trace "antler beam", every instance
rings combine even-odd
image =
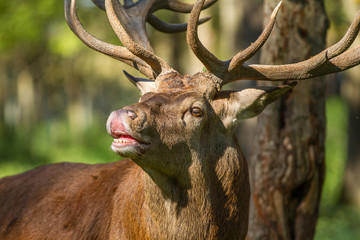
[[[156,74],[158,75],[166,71],[171,70],[171,67],[165,61],[154,54],[152,49],[148,38],[146,33],[145,24],[146,10],[150,8],[152,4],[144,4],[147,3],[152,3],[152,1],[146,2],[139,2],[138,8],[143,11],[137,11],[134,13],[131,8],[127,12],[121,5],[117,0],[105,0],[105,6],[107,15],[113,29],[119,38],[120,40],[129,51],[149,64]]]
[[[239,52],[232,58],[226,61],[222,61],[204,47],[199,38],[197,30],[199,24],[208,20],[210,18],[199,19],[201,10],[212,5],[217,0],[197,0],[195,4],[188,4],[175,0],[140,0],[135,2],[131,0],[125,0],[122,6],[118,0],[92,0],[98,7],[106,11],[111,25],[122,43],[125,47],[113,45],[100,40],[88,33],[82,26],[76,13],[76,0],[65,0],[65,13],[68,24],[73,31],[85,44],[94,49],[121,61],[137,69],[149,79],[156,79],[161,73],[172,69],[164,60],[155,55],[146,32],[145,23],[148,22],[160,31],[171,33],[185,30],[187,25],[187,41],[191,49],[211,74],[221,79],[221,86],[234,81],[246,79],[275,81],[284,80],[301,80],[336,72],[343,71],[360,63],[359,47],[352,50],[349,50],[360,30],[360,11],[352,23],[344,37],[337,43],[309,59],[297,63],[278,65],[245,64],[247,60],[251,58],[265,43],[274,27],[276,18],[282,3],[281,0],[275,8],[265,29],[256,41],[244,50]],[[188,24],[171,24],[164,22],[152,14],[159,9],[165,9],[177,12],[186,13],[191,12]]]
[[[358,65],[360,62],[359,46],[352,50],[348,50],[357,36],[360,30],[360,11],[359,11],[343,38],[338,42],[314,56],[304,61],[292,64],[276,65],[261,65],[257,64],[245,65],[244,64],[235,69],[225,74],[224,80],[228,82],[244,79],[269,80],[271,81],[286,80],[302,80],[337,72],[343,71]]]
[[[125,47],[113,45],[98,39],[86,31],[80,22],[76,12],[76,0],[65,0],[65,17],[68,24],[71,29],[79,39],[83,41],[87,46],[93,49],[125,63],[137,69],[147,77],[151,79],[154,79],[156,75],[155,74],[150,66],[144,61],[136,56],[127,49]]]
[[[95,50],[105,54],[123,62],[137,69],[150,79],[154,79],[161,73],[172,69],[167,62],[155,55],[146,32],[145,22],[147,21],[156,29],[163,32],[172,33],[186,30],[187,24],[169,24],[164,22],[153,15],[154,12],[160,9],[166,9],[177,12],[186,13],[191,11],[193,5],[180,2],[176,0],[142,0],[135,2],[131,0],[125,0],[123,7],[118,0],[92,0],[100,9],[105,10],[112,27],[122,43],[125,47],[110,44],[98,39],[87,32],[81,24],[76,12],[76,0],[65,0],[65,14],[68,24],[72,30],[86,45]],[[204,4],[203,8],[207,8],[216,2],[216,0],[211,0]],[[202,24],[211,18],[205,18],[199,20],[196,24]]]
[[[202,45],[197,34],[197,23],[204,0],[198,0],[195,5],[190,15],[187,37],[188,43],[191,48],[200,61],[204,64],[208,71],[215,75],[222,80],[222,85],[239,80],[247,79],[256,80],[266,80],[270,81],[289,80],[302,80],[337,72],[343,71],[359,64],[360,60],[359,47],[352,50],[348,50],[354,41],[360,30],[360,10],[343,38],[339,42],[307,60],[297,63],[281,65],[268,65],[252,64],[248,65],[244,62],[249,59],[261,48],[268,38],[274,26],[277,14],[278,14],[282,1],[276,6],[266,27],[260,36],[251,46],[235,55],[232,59],[225,61],[220,60],[216,57]]]
[[[355,48],[347,51],[341,54],[336,57],[327,60],[318,67],[314,69],[311,64],[311,59],[301,62],[293,64],[277,65],[260,65],[258,64],[244,65],[238,68],[234,71],[226,75],[226,83],[232,82],[245,79],[252,80],[278,81],[289,80],[303,80],[338,72],[344,71],[360,64],[360,45]]]

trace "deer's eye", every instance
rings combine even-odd
[[[192,107],[191,110],[191,114],[195,117],[201,117],[203,113],[201,109],[198,107]]]

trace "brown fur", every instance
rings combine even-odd
[[[226,182],[217,181],[213,182],[211,178],[207,179],[194,179],[194,189],[187,191],[188,198],[184,204],[182,198],[172,201],[163,196],[162,192],[145,173],[135,164],[130,160],[125,160],[115,163],[92,165],[74,164],[66,163],[44,166],[22,174],[5,178],[0,181],[0,213],[2,217],[0,223],[0,239],[171,239],[223,239],[234,238],[236,233],[240,238],[246,231],[234,226],[247,226],[247,197],[241,205],[237,204],[239,192],[243,192],[244,196],[248,195],[248,187],[243,185],[243,181],[248,176],[239,176],[231,182],[234,186],[226,186]],[[213,186],[208,192],[201,186],[196,181]],[[227,170],[219,169],[219,175],[225,180]],[[239,211],[243,212],[244,218],[239,215]],[[202,169],[193,169],[194,173]],[[165,208],[169,202],[169,209]],[[199,223],[204,226],[199,228]],[[209,217],[215,214],[216,217]]]
[[[151,147],[124,152],[120,149],[116,153],[133,158],[113,163],[92,165],[66,163],[43,166],[22,174],[0,180],[0,239],[169,239],[173,240],[190,239],[244,239],[247,232],[250,191],[247,164],[233,134],[233,130],[241,116],[247,116],[246,111],[259,112],[270,102],[265,99],[272,99],[281,92],[287,92],[282,88],[276,88],[265,91],[257,89],[234,92],[220,92],[215,95],[214,84],[210,78],[206,83],[206,75],[199,73],[192,77],[177,75],[171,72],[169,76],[162,76],[158,83],[160,87],[157,92],[149,93],[142,96],[140,102],[126,107],[111,114],[107,126],[109,133],[113,131],[114,123],[127,125],[130,136],[151,143]],[[203,111],[200,116],[194,116],[191,110],[195,106]],[[251,101],[245,101],[241,96],[255,95]],[[168,84],[169,77],[173,77],[179,84]],[[190,85],[199,86],[191,90]]]

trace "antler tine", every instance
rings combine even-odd
[[[106,11],[108,18],[113,29],[125,47],[115,46],[99,40],[87,33],[81,24],[76,14],[75,3],[72,8],[70,2],[76,0],[65,0],[66,15],[72,16],[68,20],[69,25],[76,35],[86,44],[90,47],[96,50],[111,56],[124,62],[138,69],[149,78],[153,79],[161,73],[172,69],[164,60],[155,55],[146,32],[145,22],[147,21],[157,30],[168,33],[173,33],[183,31],[187,28],[187,24],[169,24],[157,18],[152,13],[160,9],[166,9],[174,11],[188,13],[194,5],[182,3],[177,0],[140,0],[136,2],[133,0],[124,0],[123,7],[118,0],[92,0],[95,5],[101,9]],[[203,8],[209,7],[217,1],[215,0],[208,0]],[[205,18],[198,20],[197,18],[196,24],[200,24],[209,20],[211,18]],[[97,44],[92,43],[97,41]]]
[[[124,7],[126,7],[130,6],[134,4],[133,0],[124,0]]]
[[[343,71],[355,66],[360,60],[359,50],[360,46],[353,50],[348,50],[357,36],[360,30],[360,10],[343,38],[340,41],[307,60],[298,63],[279,65],[261,65],[257,64],[245,65],[241,65],[224,75],[224,83],[232,82],[237,80],[246,79],[267,80],[271,81],[288,80],[301,80],[333,73]]]
[[[153,14],[149,14],[146,19],[146,20],[152,27],[161,32],[168,33],[176,33],[186,31],[187,27],[187,23],[179,24],[170,24],[163,21],[158,18]],[[189,13],[194,5],[192,4],[188,4],[177,1],[177,0],[173,1],[169,0],[170,1],[158,1],[156,5],[151,8],[151,12],[155,12],[157,10],[162,9],[166,9],[183,13]],[[105,0],[91,0],[96,6],[105,11]],[[125,0],[124,3],[124,8],[134,6],[134,2],[131,0]],[[204,4],[203,9],[208,8],[218,0],[212,0]],[[207,17],[199,20],[199,25],[211,19],[211,17]]]
[[[141,0],[135,4],[132,0],[125,0],[123,7],[118,1],[112,2],[116,9],[115,14],[113,14],[112,19],[117,19],[116,23],[123,25],[122,27],[130,38],[141,45],[141,46],[149,51],[153,52],[151,45],[146,32],[145,25],[145,20],[154,3],[156,0],[145,1]],[[93,3],[102,10],[106,11],[105,0],[92,0]]]
[[[144,10],[140,16],[138,11],[129,11],[133,9],[131,7],[127,13],[117,0],[105,0],[105,6],[107,15],[113,29],[121,41],[128,50],[149,64],[156,74],[160,75],[159,74],[166,71],[171,70],[171,67],[162,59],[158,57],[154,54],[147,36],[145,26],[145,18],[148,11],[151,6],[152,5],[147,3],[152,3],[155,1],[148,1],[145,6],[144,1],[138,2],[138,7],[143,10]]]
[[[105,11],[105,0],[91,0],[96,6]],[[124,0],[124,7],[126,7],[130,6],[134,4],[133,0]]]
[[[165,22],[161,20],[155,16],[154,15],[150,15],[149,17],[148,15],[147,21],[152,27],[161,32],[168,33],[176,33],[186,31],[187,29],[188,24],[187,23],[179,24],[170,24]],[[210,17],[206,17],[201,19],[200,19],[198,23],[199,25],[206,22],[212,18]]]
[[[241,51],[230,60],[229,68],[228,71],[231,71],[249,59],[261,48],[268,38],[274,26],[276,19],[276,17],[278,13],[282,3],[282,1],[281,0],[273,11],[269,21],[267,25],[258,39],[247,48],[245,50]]]
[[[191,48],[200,61],[204,64],[208,71],[222,79],[221,86],[226,85],[229,81],[227,78],[228,76],[242,66],[243,63],[254,55],[261,47],[265,43],[269,36],[273,28],[275,23],[276,17],[278,13],[282,2],[280,2],[274,10],[272,14],[271,18],[269,22],[260,36],[253,44],[244,50],[240,52],[231,59],[227,61],[222,61],[216,57],[204,47],[198,37],[197,30],[197,23],[204,0],[198,0],[195,4],[193,9],[190,15],[187,36],[188,43]]]
[[[184,13],[190,13],[194,6],[194,4],[188,4],[175,0],[171,0],[167,1],[164,1],[163,4],[162,8],[170,10],[177,12]],[[217,0],[209,0],[204,3],[202,9],[204,9],[208,8],[214,4]]]
[[[105,11],[105,0],[91,0],[96,6]]]
[[[357,14],[357,15],[351,24],[349,28],[341,40],[332,46],[324,50],[320,53],[311,58],[312,62],[313,63],[309,62],[310,68],[314,69],[319,67],[327,61],[343,53],[347,50],[349,49],[349,48],[355,40],[360,30],[360,10]],[[310,66],[312,65],[313,67]]]
[[[120,46],[113,45],[98,39],[93,36],[87,32],[81,24],[76,12],[76,0],[65,0],[64,5],[65,13],[65,17],[68,24],[70,28],[80,40],[88,46],[93,49],[125,63],[137,69],[146,76],[151,79],[155,78],[154,77],[154,73],[150,66],[144,61],[137,57],[124,47]]]
[[[341,72],[356,66],[360,64],[360,45],[355,48],[347,51],[327,61],[315,72],[302,69],[303,66],[299,64],[273,65],[259,65],[255,64],[244,66],[236,72],[232,73],[233,76],[229,75],[227,83],[228,83],[243,79],[254,80],[276,81],[291,80],[303,80],[325,75],[333,73]]]
[[[198,22],[200,13],[205,0],[198,0],[195,4],[190,14],[188,22],[187,36],[187,40],[188,44],[194,53],[197,57],[204,65],[209,72],[213,73],[218,76],[223,74],[228,65],[229,64],[220,60],[204,47],[199,38],[197,30]]]

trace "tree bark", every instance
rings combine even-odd
[[[259,117],[252,152],[249,159],[252,193],[248,239],[312,239],[314,235],[324,174],[324,147],[325,125],[325,81],[318,78],[298,83],[292,92],[266,109]],[[261,58],[261,64],[278,64],[296,62],[306,59],[324,49],[328,22],[322,0],[285,0],[278,16],[276,25],[269,39],[262,49]],[[265,24],[269,18],[271,13],[279,0],[265,0],[264,4]]]

